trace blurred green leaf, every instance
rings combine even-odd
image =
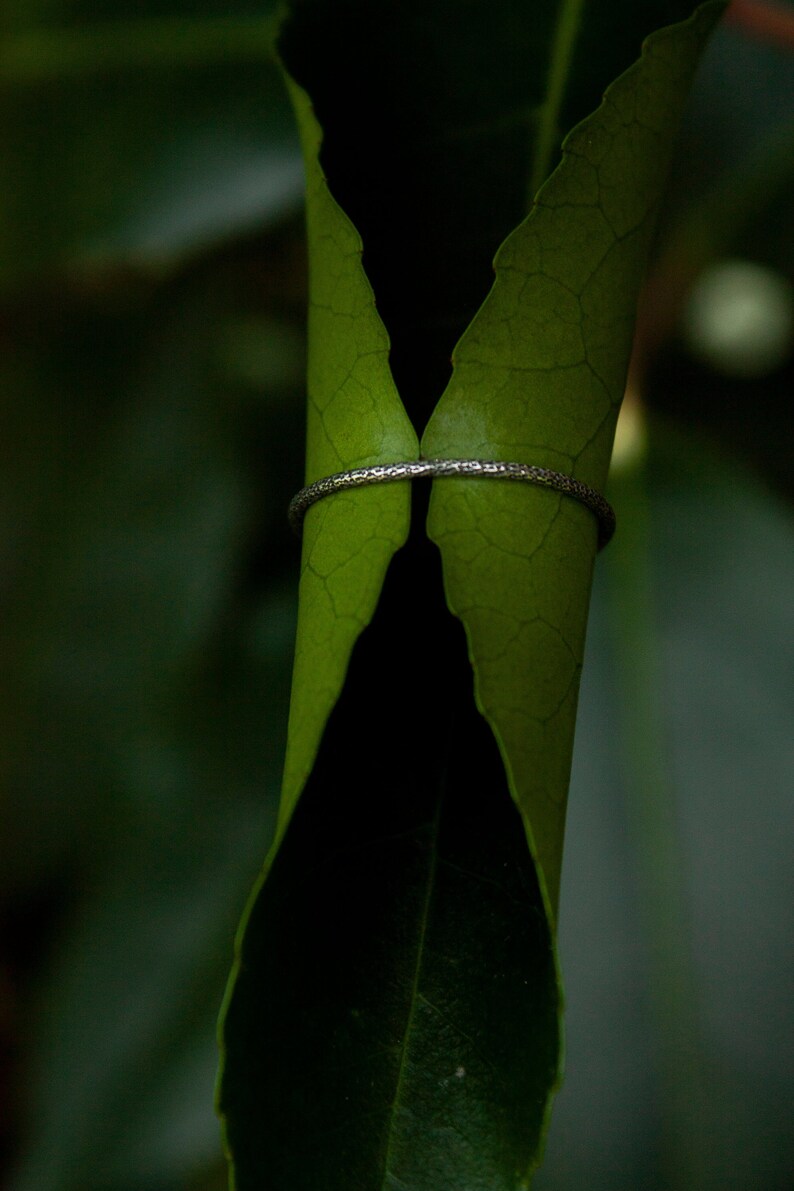
[[[215,355],[224,303],[201,287],[177,303],[173,293],[149,301],[145,317],[123,308],[125,330],[115,342],[107,332],[115,317],[93,314],[81,325],[57,328],[45,317],[29,353],[18,351],[3,407],[5,448],[18,469],[4,472],[5,541],[10,551],[4,615],[4,653],[12,668],[13,706],[29,720],[27,729],[10,738],[17,775],[11,787],[25,789],[33,772],[49,787],[47,772],[55,759],[77,766],[90,738],[93,756],[121,769],[126,740],[152,726],[201,661],[234,584],[260,494],[268,496],[262,530],[281,524],[281,510],[270,508],[268,486],[253,470],[262,460],[250,458],[243,408],[233,401]],[[258,416],[268,424],[280,411],[263,403]],[[10,534],[17,509],[22,515],[22,533]],[[95,777],[83,766],[83,785],[91,789]],[[29,802],[17,825],[23,829],[32,808]],[[9,852],[4,875],[17,866]]]
[[[186,766],[190,759],[164,744],[158,757],[150,743],[148,762],[151,770],[139,785],[161,799],[161,812],[148,823],[130,821],[127,847],[121,848],[121,838],[111,841],[107,864],[78,908],[74,926],[63,935],[54,967],[44,988],[32,1065],[34,1126],[14,1188],[35,1190],[159,1186],[166,1180],[178,1182],[220,1156],[212,1105],[212,1089],[216,1064],[213,1027],[228,961],[228,940],[269,826],[262,800],[236,798],[231,810],[221,788],[209,793],[206,779]],[[176,813],[165,804],[164,793],[174,798],[174,783],[182,785],[183,805]],[[225,793],[238,783],[232,766],[225,773]],[[164,791],[151,783],[166,776],[171,789]]]
[[[267,226],[299,207],[303,182],[292,113],[271,53],[273,3],[255,6],[240,4],[206,15],[168,11],[149,15],[128,5],[110,8],[103,22],[93,5],[88,14],[92,23],[35,22],[17,28],[5,41],[0,56],[0,146],[4,165],[0,202],[0,280],[6,289],[49,268],[90,267],[120,261],[161,266],[233,234]]]
[[[538,1191],[586,1186],[594,1191],[668,1191],[686,1138],[668,1133],[671,1095],[684,1101],[701,1146],[698,1178],[683,1185],[705,1191],[784,1187],[792,1159],[784,1107],[791,1099],[792,1073],[779,1044],[790,1000],[791,885],[787,849],[791,823],[792,603],[794,525],[789,511],[734,458],[721,456],[691,433],[652,425],[646,477],[654,633],[642,646],[656,656],[660,688],[648,693],[659,711],[653,731],[666,745],[660,769],[646,776],[665,800],[658,810],[677,832],[679,857],[661,886],[654,874],[661,858],[648,854],[649,841],[638,837],[644,815],[626,755],[644,744],[625,737],[623,665],[616,669],[616,655],[625,654],[624,625],[616,606],[625,606],[611,551],[597,571],[584,669],[566,838],[560,940],[567,990],[567,1076],[556,1106]],[[654,914],[660,913],[665,931],[677,932],[697,978],[696,1001],[687,1005],[688,1030],[700,1035],[696,1053],[681,1053],[681,1036],[671,1031],[664,998],[675,973],[663,974]],[[637,517],[630,486],[618,480],[611,490],[623,530],[633,535]],[[679,883],[674,905],[664,901],[668,879]],[[699,1064],[698,1081],[687,1080],[692,1060]]]
[[[220,1160],[220,1144],[212,1107],[215,1020],[228,964],[233,926],[274,824],[294,628],[294,608],[283,512],[290,475],[280,472],[297,429],[290,409],[302,362],[292,342],[281,351],[281,328],[259,316],[261,349],[270,341],[272,368],[267,389],[254,405],[250,381],[229,383],[228,331],[239,323],[238,298],[215,278],[170,288],[129,311],[121,339],[109,340],[105,315],[87,314],[53,343],[44,325],[37,351],[16,356],[17,383],[3,404],[5,446],[36,499],[16,545],[5,609],[7,703],[16,717],[2,726],[9,778],[1,805],[2,908],[58,879],[66,894],[62,933],[36,994],[27,1106],[30,1122],[14,1187],[57,1190],[172,1187]],[[252,537],[256,552],[267,550],[269,567],[254,583],[247,575]],[[9,519],[19,492],[12,471],[6,491]],[[102,409],[98,398],[112,375],[115,391]],[[16,405],[22,379],[27,387],[24,407]]]

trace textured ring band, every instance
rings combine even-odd
[[[361,467],[329,475],[302,488],[290,502],[288,513],[290,524],[296,533],[300,532],[305,512],[318,501],[341,490],[409,479],[429,477],[484,477],[522,481],[554,490],[579,502],[593,513],[598,523],[598,550],[606,546],[614,534],[616,521],[613,508],[601,494],[569,475],[537,466],[514,462],[488,461],[473,459],[427,459]]]

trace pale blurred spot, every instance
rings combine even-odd
[[[690,351],[725,376],[761,377],[770,374],[783,364],[791,351],[794,326],[794,290],[788,279],[772,268],[753,262],[735,259],[722,261],[705,270],[694,285],[683,311],[682,330]]]
[[[629,386],[625,394],[617,424],[611,462],[611,471],[625,471],[640,463],[644,457],[647,449],[647,430],[645,414],[640,397],[633,388]]]

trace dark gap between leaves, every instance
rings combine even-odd
[[[364,266],[391,341],[390,368],[407,412],[419,436],[450,379],[452,350],[491,289],[495,251],[527,213],[537,117],[547,92],[549,65],[559,17],[558,3],[460,5],[459,0],[336,0],[292,0],[278,46],[284,65],[310,96],[323,132],[321,160],[332,194],[362,235]],[[598,106],[606,86],[639,57],[643,34],[690,13],[688,0],[645,0],[641,18],[628,21],[621,5],[583,6],[546,170],[556,168],[564,134]]]
[[[532,115],[525,82],[518,69],[515,36],[522,23],[509,13],[496,20],[483,11],[494,39],[461,36],[461,12],[409,2],[372,5],[355,0],[330,5],[307,0],[294,4],[278,48],[289,71],[310,94],[324,133],[322,161],[333,194],[363,236],[365,268],[391,340],[390,367],[409,416],[420,435],[451,374],[451,351],[492,286],[494,252],[526,211],[526,167]],[[484,78],[492,77],[501,52],[508,58],[501,65],[499,95],[491,95]]]

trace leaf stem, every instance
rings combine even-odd
[[[167,18],[115,20],[78,28],[38,29],[10,37],[0,51],[0,82],[13,85],[35,85],[63,79],[78,79],[123,71],[158,68],[192,67],[244,61],[269,61],[272,57],[277,21],[271,17],[235,18]]]
[[[664,728],[663,686],[660,663],[655,644],[658,639],[650,548],[650,516],[645,458],[635,458],[612,479],[612,494],[618,505],[619,533],[606,557],[619,707],[620,741],[629,828],[636,860],[636,882],[646,931],[651,1009],[656,1028],[664,1139],[665,1185],[670,1191],[700,1191],[707,1183],[706,1099],[703,1092],[703,1051],[698,1015],[697,979],[692,953],[685,875]]]
[[[579,29],[584,0],[562,0],[550,56],[546,87],[546,98],[538,113],[538,124],[529,185],[530,205],[538,190],[549,174],[553,155],[559,148],[560,132],[560,115],[566,85],[568,81],[575,42]]]

